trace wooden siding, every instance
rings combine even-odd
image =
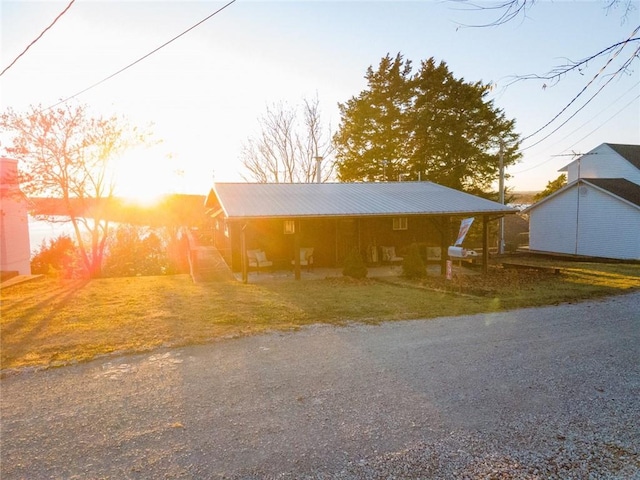
[[[346,256],[352,248],[358,248],[364,260],[369,263],[380,263],[382,259],[380,251],[377,260],[371,256],[372,247],[378,249],[382,246],[394,246],[398,255],[403,256],[410,244],[418,242],[426,262],[429,247],[440,248],[442,237],[441,232],[442,226],[436,223],[441,220],[425,216],[408,216],[408,230],[393,230],[393,216],[368,218],[334,218],[300,219],[295,220],[300,247],[314,247],[314,266],[323,267],[336,267],[342,265]],[[284,223],[287,219],[271,219],[249,220],[245,222],[228,222],[229,237],[224,235],[223,219],[219,217],[216,231],[214,235],[215,244],[233,271],[241,271],[241,239],[243,226],[247,249],[262,249],[277,269],[290,268],[290,263],[294,256],[294,235],[284,233]],[[459,220],[455,219],[452,228],[447,228],[451,235],[457,232]]]

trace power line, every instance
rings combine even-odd
[[[614,79],[615,79],[617,74],[621,72],[624,68],[624,65],[610,77],[608,81],[599,88],[585,103],[562,123],[543,138],[521,150],[524,151],[529,149],[539,144],[547,139],[570,121],[592,101],[593,101],[598,94]],[[634,57],[640,53],[640,48],[639,46],[634,55]]]
[[[186,30],[172,38],[158,47],[124,67],[112,74],[84,89],[68,97],[61,100],[57,103],[47,108],[47,110],[55,107],[70,100],[71,99],[83,94],[101,84],[109,80],[123,72],[162,49],[213,17],[232,4],[236,2],[236,0],[232,0],[206,17],[190,27]]]
[[[566,148],[565,151],[573,147],[580,142],[592,134],[610,121],[631,105],[634,102],[640,98],[640,95],[638,95],[635,97],[615,113],[583,137],[575,142],[574,144]],[[546,160],[540,163],[525,169],[509,173],[512,175],[518,174],[530,171],[540,167],[545,164],[551,161],[553,158],[561,156],[574,156],[579,155],[576,153],[572,153],[564,155],[562,154],[557,155],[553,155]]]
[[[575,133],[580,131],[590,123],[620,100],[630,92],[635,91],[640,84],[640,82],[637,82],[629,89],[625,92],[619,97],[611,103],[607,105],[604,109],[600,111],[595,115],[589,118],[588,120],[558,141],[555,143],[557,144],[565,140]],[[633,101],[640,97],[636,97],[636,98],[626,105],[618,112],[612,116],[591,132],[592,133],[598,129],[619,114],[623,110],[630,105]],[[584,138],[575,142],[577,143],[584,139]]]
[[[640,28],[639,25],[632,33],[626,41],[622,42],[619,50],[612,56],[609,59],[594,76],[568,104],[557,114],[550,120],[531,134],[526,136],[522,140],[526,140],[536,135],[546,128],[563,114],[593,83],[604,71],[610,64],[620,53],[637,32]],[[602,89],[602,88],[586,103],[588,104]],[[638,53],[637,49],[636,52],[629,58],[633,59]],[[613,76],[614,76],[624,69],[620,68]],[[540,142],[540,141],[526,148],[528,149]],[[623,64],[624,68],[628,63],[628,61]],[[547,135],[543,140],[549,137]],[[562,125],[566,124],[565,121]],[[553,134],[557,129],[552,132]],[[575,114],[571,117],[572,119]],[[607,84],[611,81],[609,80]]]
[[[71,0],[65,9],[54,19],[52,23],[41,32],[24,50],[0,73],[0,77],[13,66],[29,49],[32,46],[51,28],[52,28],[55,23],[67,12],[75,1],[76,0]]]
[[[637,95],[637,96],[619,110],[614,114],[602,123],[588,133],[583,137],[575,142],[572,146],[571,146],[567,148],[571,148],[581,141],[585,139],[603,126],[627,108],[634,102],[640,98],[640,95]]]

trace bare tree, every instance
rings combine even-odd
[[[620,62],[615,66],[616,70],[609,75],[614,77],[629,71],[632,63],[640,57],[640,26],[633,26],[633,30],[627,38],[603,48],[599,51],[577,60],[568,59],[563,63],[554,67],[549,71],[543,74],[530,74],[514,76],[512,83],[529,79],[546,80],[542,88],[555,84],[570,72],[576,71],[581,72],[591,63],[600,58],[610,55],[604,66],[600,70],[596,76],[601,76],[606,68],[611,64],[616,57],[620,57]],[[468,27],[477,27],[498,26],[513,20],[520,16],[526,17],[528,11],[534,7],[536,0],[498,0],[493,2],[477,3],[453,0],[472,9],[487,11],[495,11],[498,15],[496,19],[488,23],[479,25],[464,25]],[[632,0],[602,0],[603,12],[607,14],[617,9],[622,9],[621,20],[624,24],[631,16],[631,12],[638,8]]]
[[[21,161],[21,187],[27,196],[59,199],[62,205],[61,214],[72,224],[84,266],[88,275],[92,277],[99,276],[109,231],[108,202],[113,196],[114,189],[112,161],[126,149],[145,142],[146,136],[117,118],[91,118],[85,106],[71,106],[67,104],[56,109],[45,110],[38,106],[23,114],[17,112],[10,108],[0,116],[0,129],[12,136],[12,145],[3,149],[6,154]],[[53,221],[51,217],[42,219]]]
[[[318,158],[322,158],[321,182],[333,178],[335,162],[330,126],[326,130],[322,122],[318,98],[304,99],[301,106],[297,109],[290,107],[283,103],[274,104],[266,109],[266,113],[259,119],[261,130],[258,136],[247,140],[243,146],[241,154],[242,164],[249,173],[244,179],[261,183],[311,183],[317,178]]]

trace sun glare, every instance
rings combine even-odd
[[[163,197],[172,192],[175,182],[172,178],[173,174],[165,161],[159,161],[148,156],[144,156],[137,152],[135,158],[123,158],[118,166],[115,178],[115,195],[124,199],[128,202],[139,206],[148,207],[155,205]]]

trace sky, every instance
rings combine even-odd
[[[640,144],[640,59],[636,58],[630,69],[615,77],[610,76],[636,50],[640,42],[628,45],[618,54],[595,59],[579,72],[567,73],[557,83],[540,80],[513,81],[518,76],[546,73],[569,60],[580,60],[629,37],[640,24],[640,0],[632,0],[626,16],[623,8],[606,9],[606,1],[537,1],[522,15],[500,26],[479,27],[498,18],[500,12],[474,9],[468,1],[304,1],[237,0],[183,36],[106,81],[101,81],[146,55],[224,6],[227,2],[208,1],[110,1],[78,0],[0,79],[0,110],[26,111],[31,104],[49,108],[64,99],[85,104],[97,115],[120,115],[136,126],[150,126],[160,144],[133,152],[120,161],[119,194],[142,197],[162,193],[206,194],[214,181],[243,181],[248,174],[240,164],[242,144],[259,134],[259,119],[269,106],[280,103],[293,107],[317,96],[326,130],[336,131],[340,122],[338,106],[366,89],[365,73],[368,66],[376,67],[383,55],[400,53],[416,65],[430,57],[446,63],[455,77],[494,85],[488,97],[509,118],[516,119],[516,129],[522,136],[522,160],[508,170],[506,186],[516,191],[538,191],[559,175],[558,169],[602,143]],[[8,66],[54,19],[70,2],[0,1],[0,70]],[[535,133],[565,108],[582,90],[586,89],[563,114],[540,132]],[[609,66],[592,80],[612,56]],[[0,141],[7,143],[6,133],[0,132]],[[497,2],[479,1],[485,7]]]

